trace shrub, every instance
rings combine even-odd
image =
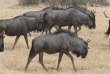
[[[19,0],[19,3],[23,5],[31,5],[35,4],[44,3],[52,7],[55,6],[72,6],[83,5],[87,6],[85,5],[95,6],[99,5],[104,6],[110,5],[109,4],[107,0]]]

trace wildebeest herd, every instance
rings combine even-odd
[[[29,55],[28,60],[26,65],[25,70],[27,70],[29,64],[34,57],[38,54],[39,54],[39,61],[40,63],[46,71],[48,71],[43,62],[43,52],[50,54],[59,53],[59,57],[58,61],[57,70],[59,69],[59,66],[62,59],[63,54],[65,54],[70,58],[72,62],[73,68],[75,71],[77,70],[74,64],[74,60],[72,56],[69,52],[70,51],[78,57],[80,57],[84,58],[87,56],[89,47],[88,48],[88,43],[92,40],[88,40],[86,41],[81,38],[77,36],[77,33],[80,29],[81,31],[81,26],[84,25],[88,27],[90,29],[94,29],[96,28],[95,17],[95,10],[91,11],[84,8],[78,7],[70,7],[65,9],[59,8],[53,8],[47,7],[42,10],[38,11],[30,11],[21,15],[18,16],[11,19],[6,19],[0,20],[0,50],[1,52],[4,51],[4,34],[8,35],[9,36],[16,36],[15,42],[12,49],[14,49],[15,46],[20,36],[23,35],[25,39],[27,46],[28,49],[29,47],[28,42],[27,33],[29,33],[33,31],[42,32],[42,34],[34,39],[32,41],[32,46]],[[64,26],[68,26],[68,30],[62,29],[60,28]],[[110,25],[106,33],[108,36],[110,33]],[[52,33],[51,30],[54,26],[56,29],[56,31]],[[74,27],[75,32],[70,31],[72,26]],[[42,35],[45,30],[46,34],[47,35]],[[104,13],[106,17],[108,16]]]

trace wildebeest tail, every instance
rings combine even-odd
[[[29,56],[31,56],[34,50],[33,45],[34,41],[32,39],[32,45]]]
[[[109,37],[110,31],[110,19],[109,21],[109,26],[107,32],[104,34],[107,34]]]
[[[46,24],[46,17],[47,13],[45,11],[43,19],[43,23]]]
[[[45,12],[43,17],[43,21],[42,26],[43,32],[46,28],[46,24],[47,22],[45,18],[46,14],[46,12]]]

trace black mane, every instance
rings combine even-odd
[[[22,16],[23,15],[18,15],[20,16],[17,16],[11,19],[15,19]]]
[[[54,7],[52,7],[52,9],[57,10],[64,10],[64,8]]]
[[[55,35],[61,33],[66,33],[72,37],[78,37],[75,35],[76,34],[71,31],[66,30],[64,29],[60,29],[62,30],[58,30],[53,33],[53,35]]]
[[[88,8],[81,7],[73,7],[76,9],[86,14],[86,11],[90,12],[90,11],[86,9]]]
[[[48,9],[52,9],[49,7],[47,7],[41,10],[42,11]]]
[[[41,10],[42,11],[48,9],[59,10],[64,10],[64,8],[54,7],[48,7]]]

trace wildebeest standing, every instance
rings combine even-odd
[[[91,18],[86,14],[80,11],[79,10],[72,7],[62,10],[53,10],[49,12],[46,12],[44,15],[44,21],[43,21],[46,26],[46,27],[49,31],[51,34],[51,30],[54,25],[54,24],[58,26],[59,26],[59,28],[63,27],[64,26],[68,26],[68,30],[70,30],[72,25],[74,26],[75,32],[77,35],[77,26],[80,26],[80,24],[84,24],[90,28],[91,30],[91,28],[95,28],[95,26],[96,26]]]
[[[13,50],[20,36],[23,35],[25,39],[27,46],[27,48],[29,48],[27,36],[27,33],[35,30],[42,30],[42,26],[40,21],[37,20],[39,19],[34,18],[30,18],[22,16],[17,16],[17,17],[10,19],[0,20],[0,32],[4,30],[6,35],[11,36],[16,36],[15,42],[13,46]]]
[[[25,70],[27,70],[28,66],[31,61],[36,55],[37,54],[39,54],[39,61],[40,63],[47,72],[47,69],[44,64],[43,61],[43,52],[45,52],[49,54],[52,54],[60,52],[59,53],[59,58],[57,67],[57,71],[59,69],[59,65],[61,61],[62,57],[64,53],[71,59],[73,66],[73,68],[76,72],[76,68],[74,64],[74,63],[73,59],[74,60],[72,56],[69,52],[70,51],[72,51],[75,55],[76,53],[77,57],[82,56],[80,57],[85,58],[88,52],[88,42],[90,41],[87,41],[87,42],[82,39],[78,37],[72,32],[65,30],[59,30],[57,31],[53,34],[38,36],[37,38],[33,39],[32,43],[32,47],[29,54],[28,60],[26,65]]]
[[[77,7],[72,7],[84,13],[89,16],[91,20],[92,20],[94,25],[93,28],[95,29],[96,28],[95,17],[95,13],[96,11],[95,10],[91,11],[87,10],[87,8]],[[79,30],[81,30],[81,26],[85,24],[81,23],[83,24],[81,24],[77,27],[79,27]],[[86,26],[88,25],[86,24],[84,25]]]
[[[23,16],[30,17],[38,18],[39,19],[43,21],[45,12],[49,12],[53,10],[61,9],[63,8],[57,8],[53,7],[53,8],[48,7],[41,10],[37,11],[30,11],[23,14]],[[45,29],[45,24],[43,24],[43,28]],[[57,27],[55,25],[54,27],[57,29]],[[43,35],[44,30],[42,33]]]

